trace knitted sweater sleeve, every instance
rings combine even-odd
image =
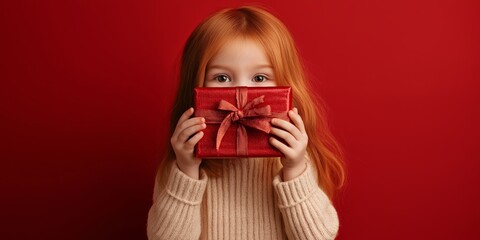
[[[158,180],[155,181],[153,199],[153,203],[148,213],[147,228],[147,235],[149,240],[174,239],[199,239],[201,232],[201,223],[200,216],[201,202],[206,188],[208,177],[202,169],[199,180],[193,179],[186,175],[174,164],[167,183],[165,189],[160,190],[158,186]]]
[[[281,172],[274,177],[273,184],[278,197],[278,205],[284,221],[286,233],[289,239],[334,239],[337,234],[339,226],[339,222],[336,210],[327,196],[317,184],[314,173],[312,173],[312,167],[308,164],[307,169],[299,176],[283,183],[280,176]]]

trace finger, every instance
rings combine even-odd
[[[199,141],[200,140],[201,140],[204,135],[203,131],[199,131],[201,132],[198,132],[191,138],[187,141],[185,145],[190,149],[192,149]]]
[[[275,118],[270,122],[274,125],[283,129],[287,131],[294,136],[297,140],[301,140],[303,137],[302,133],[300,131],[296,126],[289,122],[282,119],[276,118]]]
[[[187,109],[181,116],[177,122],[177,123],[176,127],[177,126],[182,123],[186,120],[190,118],[190,115],[191,117],[194,111],[194,108],[190,107],[192,108]]]
[[[288,143],[291,148],[295,148],[295,147],[298,143],[294,136],[288,132],[278,128],[272,127],[270,133],[283,139]]]
[[[285,155],[287,156],[291,155],[291,151],[293,151],[287,146],[278,140],[272,137],[270,137],[269,142],[276,148]]]
[[[178,136],[178,140],[176,140],[180,143],[185,143],[188,139],[190,137],[197,132],[206,128],[206,124],[205,123],[201,123],[189,127],[180,132]]]
[[[178,134],[179,126],[185,121],[190,118],[194,111],[195,110],[191,107],[192,108],[187,109],[180,117],[177,122],[176,127],[171,139],[176,139]],[[180,130],[182,130],[181,128]]]
[[[296,108],[295,107],[293,111],[289,111],[289,113],[288,113],[290,118],[295,125],[300,131],[300,132],[304,134],[306,133],[305,128],[303,121],[301,117],[298,113],[298,109]]]
[[[186,120],[183,122],[178,124],[172,137],[176,139],[180,133],[184,131],[185,129],[194,125],[204,123],[205,121],[206,120],[202,117],[195,117]]]
[[[202,117],[193,117],[195,118],[191,118],[185,121],[178,126],[178,130],[180,131],[184,131],[183,130],[194,125],[205,123],[205,119]]]

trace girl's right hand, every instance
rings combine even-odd
[[[178,121],[174,132],[171,138],[171,144],[175,153],[176,157],[176,162],[179,169],[187,175],[195,179],[199,179],[199,168],[201,163],[201,159],[194,156],[194,147],[203,136],[202,130],[206,128],[205,119],[202,117],[198,117],[190,118],[194,112],[194,108],[190,108],[184,112]]]

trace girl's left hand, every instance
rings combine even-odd
[[[298,113],[298,108],[294,108],[287,113],[293,123],[277,118],[272,119],[272,127],[270,133],[284,140],[289,145],[287,145],[272,137],[269,140],[272,145],[285,155],[285,158],[281,158],[281,162],[283,166],[283,180],[287,181],[300,175],[306,168],[306,161],[305,156],[308,143],[308,136],[306,132],[302,118]]]

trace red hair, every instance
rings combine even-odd
[[[178,120],[184,111],[193,106],[193,88],[203,86],[206,68],[210,60],[227,41],[240,37],[251,39],[257,41],[264,47],[273,67],[276,81],[278,86],[291,86],[293,93],[293,105],[297,108],[304,122],[309,139],[307,151],[318,172],[318,184],[332,200],[344,184],[345,174],[342,151],[329,129],[323,102],[320,97],[316,95],[306,78],[305,72],[292,36],[282,22],[265,10],[254,7],[241,7],[234,9],[227,9],[220,11],[206,19],[195,29],[186,42],[182,56],[180,74],[180,85],[171,117],[170,128],[170,136],[172,135]],[[170,144],[159,168],[161,185],[165,185],[171,165],[176,157]],[[210,174],[217,175],[218,166],[214,162],[204,159],[201,166]]]

